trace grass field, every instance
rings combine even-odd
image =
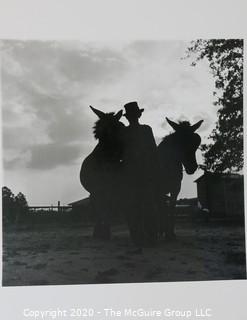
[[[3,286],[55,285],[78,284],[115,283],[156,282],[246,279],[245,239],[243,226],[237,223],[225,222],[194,223],[180,221],[177,226],[177,240],[170,242],[161,239],[155,248],[145,248],[142,253],[135,251],[130,241],[127,228],[123,225],[113,227],[113,236],[111,241],[105,242],[91,238],[92,226],[77,226],[51,227],[14,229],[3,232]]]

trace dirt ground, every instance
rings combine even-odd
[[[112,241],[104,242],[91,238],[92,227],[70,227],[29,230],[14,230],[4,233],[3,242],[3,286],[52,285],[110,283],[159,282],[178,281],[193,281],[239,279],[246,279],[246,271],[244,227],[234,223],[220,223],[213,222],[196,224],[187,222],[179,222],[177,228],[177,240],[170,242],[161,239],[155,248],[145,248],[142,253],[136,252],[129,239],[128,231],[125,226],[114,226]]]

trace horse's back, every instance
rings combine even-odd
[[[93,158],[92,153],[86,157],[82,163],[80,171],[80,180],[81,184],[87,191],[91,193],[93,188],[93,175],[95,174],[94,169],[94,162]]]

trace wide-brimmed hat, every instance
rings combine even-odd
[[[125,111],[124,117],[125,116],[132,115],[136,115],[141,116],[141,115],[144,110],[145,109],[140,109],[136,101],[132,102],[130,102],[124,105]]]

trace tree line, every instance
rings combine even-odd
[[[25,227],[38,228],[43,227],[47,228],[48,226],[52,227],[77,225],[84,224],[88,224],[92,222],[92,217],[89,207],[82,210],[67,210],[62,213],[56,210],[46,211],[42,209],[38,210],[34,212],[30,211],[26,197],[21,191],[16,195],[5,185],[2,189],[2,212],[3,230],[13,227]]]
[[[2,188],[2,208],[3,226],[14,225],[12,224],[18,223],[18,220],[25,216],[28,212],[28,204],[27,200],[25,196],[22,192],[20,192],[16,195],[12,192],[10,188],[9,188],[5,186],[3,187]]]
[[[217,113],[218,117],[215,128],[210,135],[208,144],[201,145],[204,157],[205,169],[214,172],[237,172],[242,170],[244,161],[243,146],[243,50],[244,46],[243,39],[212,39],[208,40],[200,39],[192,42],[187,52],[188,56],[194,56],[195,60],[191,65],[196,66],[199,61],[204,59],[208,60],[210,68],[215,80],[215,91],[213,92],[215,99],[214,105],[218,107]]]

